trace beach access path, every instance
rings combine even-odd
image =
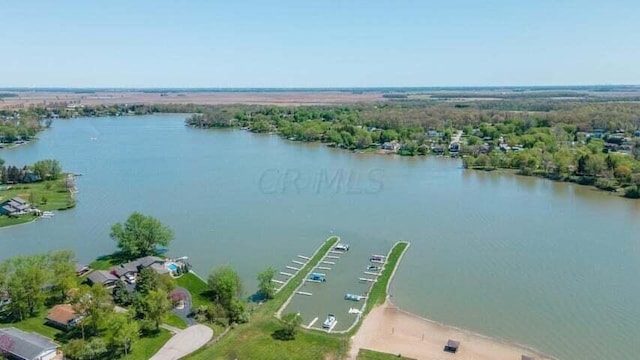
[[[490,338],[464,330],[450,327],[427,320],[400,310],[387,300],[384,304],[375,308],[365,317],[361,327],[353,338],[349,355],[349,359],[356,360],[358,352],[361,348],[422,360],[441,360],[445,359],[466,360],[497,360],[520,359],[522,355],[528,355],[533,357],[537,360],[549,360],[553,358],[524,347]],[[449,339],[460,341],[460,347],[454,355],[443,351],[445,345]]]

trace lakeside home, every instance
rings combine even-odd
[[[63,360],[63,354],[60,350],[60,346],[47,337],[34,333],[30,333],[11,327],[6,328],[0,328],[0,353],[8,354],[11,358],[19,360]]]
[[[76,313],[71,304],[59,304],[50,309],[48,314],[45,319],[49,325],[65,330],[75,327],[78,323],[82,320],[83,316]]]
[[[5,215],[14,216],[26,214],[33,210],[31,205],[25,200],[19,197],[14,197],[0,204],[0,215]]]

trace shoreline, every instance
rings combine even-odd
[[[360,349],[367,349],[392,354],[400,354],[409,358],[433,360],[439,360],[449,356],[454,356],[459,360],[500,360],[519,359],[521,355],[533,356],[536,360],[556,360],[556,358],[531,347],[514,342],[488,336],[468,330],[448,325],[402,310],[392,303],[388,297],[383,304],[374,308],[364,319],[356,335],[351,338],[352,346],[348,357],[355,360]],[[444,352],[443,348],[449,338],[460,341],[460,347],[455,355]]]

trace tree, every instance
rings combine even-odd
[[[123,306],[127,306],[132,304],[134,298],[132,293],[128,290],[126,284],[120,279],[116,284],[114,288],[112,293],[114,301],[117,305]]]
[[[140,334],[140,328],[138,324],[130,319],[130,317],[125,314],[115,314],[109,318],[107,329],[107,341],[111,347],[123,352],[125,356],[127,356],[133,345],[139,338]]]
[[[138,293],[145,295],[151,291],[160,287],[160,281],[159,276],[156,271],[151,268],[143,268],[139,273],[136,282],[135,288]]]
[[[271,299],[275,296],[276,287],[273,281],[276,274],[276,270],[272,267],[268,267],[268,268],[258,274],[257,278],[259,285],[259,294],[263,296],[263,297],[267,299]]]
[[[57,160],[47,159],[48,160],[43,160],[35,162],[32,167],[34,173],[44,180],[50,179],[53,180],[57,179],[61,176],[62,172],[61,166]]]
[[[208,283],[213,295],[213,299],[223,305],[228,310],[233,300],[240,297],[242,293],[242,284],[239,276],[229,265],[224,265],[213,269],[208,278]]]
[[[80,323],[83,339],[85,338],[85,333],[88,332],[95,335],[99,333],[100,329],[104,328],[109,316],[113,313],[113,305],[109,299],[109,295],[106,289],[101,285],[96,284],[90,287],[86,286],[81,286],[75,293],[71,302],[73,308],[76,313],[84,316],[84,319]]]
[[[5,271],[4,280],[7,293],[12,300],[7,306],[10,314],[22,321],[27,317],[35,316],[40,309],[44,304],[45,295],[42,290],[49,279],[47,271],[47,257],[43,255],[33,255],[9,259],[4,266]]]
[[[121,249],[123,253],[131,257],[137,257],[149,255],[153,253],[157,246],[167,246],[173,238],[173,234],[172,230],[153,217],[143,215],[137,212],[135,212],[128,217],[124,224],[117,223],[112,226],[110,235],[112,239],[117,240],[117,246]]]
[[[297,313],[287,313],[282,316],[281,321],[283,327],[280,332],[283,340],[294,340],[298,329],[302,322],[302,317]]]
[[[64,300],[66,298],[69,291],[77,286],[77,276],[75,270],[75,255],[73,251],[69,250],[61,250],[49,254],[49,267],[51,270],[51,277],[52,275],[51,283],[54,289],[59,292],[60,298]]]
[[[107,351],[107,347],[103,339],[99,338],[94,338],[86,342],[84,339],[72,339],[64,348],[64,353],[65,357],[74,360],[90,360],[102,358],[102,357]]]
[[[152,290],[142,297],[137,309],[138,315],[145,319],[154,323],[156,330],[159,330],[160,323],[162,322],[171,308],[171,303],[165,290],[161,289]]]

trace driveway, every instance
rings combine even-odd
[[[172,309],[172,312],[184,320],[188,326],[197,324],[194,318],[189,316],[192,310],[192,298],[190,292],[186,289],[181,287],[177,287],[174,291],[178,291],[185,294],[184,305],[184,309]]]
[[[170,339],[150,360],[177,360],[197,350],[211,340],[213,336],[213,330],[205,325],[193,325],[179,332]]]

